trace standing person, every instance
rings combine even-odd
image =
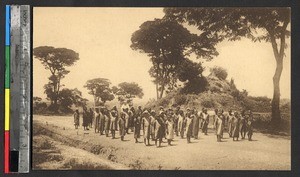
[[[135,112],[134,107],[131,107],[129,111],[128,110],[129,122],[129,128],[131,131],[131,132],[135,131],[133,129],[134,125],[133,121],[134,121]]]
[[[240,123],[240,130],[241,138],[244,139],[245,139],[245,138],[247,131],[247,122],[246,118],[245,111],[242,111]]]
[[[120,119],[118,121],[119,128],[119,132],[121,139],[121,141],[124,141],[124,137],[126,133],[125,125],[126,123],[125,117],[125,113],[123,112],[121,112],[120,115]]]
[[[175,111],[174,123],[174,127],[176,136],[179,136],[179,129],[178,125],[179,117],[180,107],[178,106]]]
[[[89,116],[90,120],[89,118],[89,125],[91,129],[92,127],[92,126],[94,119],[94,113],[92,108],[90,108],[89,111]]]
[[[178,130],[178,131],[180,135],[181,138],[184,138],[184,126],[185,128],[184,123],[185,119],[184,118],[184,114],[183,110],[180,110],[178,114],[178,124],[177,122],[178,126],[177,124]]]
[[[192,141],[190,140],[193,132],[192,128],[193,130],[193,119],[191,115],[190,109],[188,108],[187,107],[186,120],[185,118],[186,131],[187,143],[189,143]]]
[[[115,110],[111,110],[110,117],[111,117],[110,124],[110,130],[112,135],[112,139],[115,139],[115,132],[117,128],[117,112]]]
[[[162,142],[162,138],[164,137],[164,131],[165,133],[164,127],[164,123],[162,115],[162,114],[163,113],[159,114],[159,116],[154,117],[156,118],[155,125],[155,145],[158,147],[160,147]],[[158,145],[157,143],[158,140]]]
[[[110,118],[109,111],[106,109],[105,108],[104,119],[105,123],[104,124],[105,134],[107,138],[109,134],[110,124]]]
[[[95,114],[94,112],[95,118],[94,124],[95,122],[94,127],[95,133],[99,133],[100,131],[100,115],[99,108],[95,108]]]
[[[192,137],[194,137],[194,139],[198,139],[198,137],[200,126],[200,116],[197,115],[197,110],[194,108],[191,112],[192,114],[191,115],[193,119],[193,133]]]
[[[167,136],[166,134],[168,145],[172,146],[171,145],[171,141],[173,140],[174,136],[174,123],[172,119],[172,117],[173,116],[169,115],[166,122],[166,130]]]
[[[248,140],[251,141],[252,141],[253,129],[252,125],[253,121],[253,115],[250,109],[249,112],[249,117],[247,123],[248,135],[247,133],[248,137]]]
[[[105,118],[104,114],[105,116],[105,111],[103,107],[100,109],[100,116],[99,125],[100,135],[104,135],[104,132],[103,134],[105,127],[104,129],[105,125]]]
[[[138,138],[140,138],[141,122],[141,115],[137,110],[137,113],[135,117],[134,118],[134,133],[135,143],[138,143]],[[140,106],[139,108],[141,108]]]
[[[206,136],[207,135],[209,120],[209,113],[208,115],[207,110],[208,109],[204,108],[203,107],[201,115],[202,123],[202,134],[203,132]]]
[[[123,112],[125,116],[125,129],[127,134],[129,134],[128,130],[129,128],[129,119],[128,108],[124,108],[126,109],[123,109]]]
[[[88,111],[86,107],[84,107],[83,110],[83,123],[82,124],[84,128],[84,130],[89,130],[88,126],[89,122],[89,115]]]
[[[142,113],[143,111],[141,106],[138,106],[138,108],[136,112],[136,116],[137,118],[138,116],[141,123],[141,119]],[[139,125],[141,125],[140,129],[142,129],[142,124]]]
[[[238,141],[239,136],[239,132],[240,128],[239,129],[240,123],[240,119],[238,113],[239,112],[234,112],[234,116],[233,116],[231,125],[232,127],[232,133],[233,141],[236,141],[234,140]]]
[[[222,124],[224,124],[222,126],[223,128],[221,136],[221,138],[223,138],[223,134],[225,129],[225,124],[226,126],[225,121],[226,123],[226,118],[224,114],[224,110],[222,109],[220,110],[221,114],[220,116],[222,120]]]
[[[156,122],[155,115],[156,117],[155,113],[156,114],[154,110],[153,109],[150,113],[150,135],[153,142],[155,139],[155,120]]]
[[[74,116],[74,123],[75,129],[79,129],[78,128],[80,124],[80,117],[78,109],[76,109],[73,116]]]
[[[232,137],[232,130],[233,126],[232,128],[232,123],[234,116],[232,110],[229,110],[228,121],[228,131],[229,137]]]
[[[150,116],[148,111],[146,110],[145,110],[142,115],[143,132],[144,142],[144,144],[147,146],[151,145],[150,144],[149,140],[150,138]]]
[[[218,111],[216,117],[215,121],[214,126],[216,130],[217,140],[217,142],[221,142],[221,138],[223,134],[223,127],[224,129],[223,125],[224,127],[222,116],[222,112],[220,111]]]

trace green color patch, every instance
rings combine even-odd
[[[10,46],[5,46],[5,88],[10,88]]]

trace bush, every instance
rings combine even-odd
[[[197,77],[187,82],[184,86],[181,91],[181,93],[188,94],[198,94],[206,90],[206,88],[208,84],[208,82],[206,78],[204,77]]]
[[[186,95],[178,94],[176,96],[175,94],[174,100],[174,104],[178,105],[182,105],[186,104],[187,99]]]
[[[214,75],[218,78],[222,80],[225,80],[226,79],[228,75],[227,70],[221,67],[217,67],[217,66],[215,67],[210,70],[212,75]]]
[[[202,101],[201,105],[206,108],[214,108],[215,106],[215,102],[212,100],[206,100]]]

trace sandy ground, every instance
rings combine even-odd
[[[192,144],[187,144],[185,139],[175,138],[172,146],[168,146],[167,143],[163,143],[161,148],[156,148],[153,141],[151,142],[152,146],[146,146],[142,143],[134,143],[133,133],[126,135],[124,143],[121,141],[116,131],[117,139],[113,139],[94,133],[94,130],[84,131],[82,126],[77,130],[74,129],[72,116],[68,117],[58,116],[40,116],[34,115],[33,127],[34,131],[33,154],[33,158],[38,157],[35,153],[43,154],[48,152],[42,151],[34,144],[47,139],[52,143],[53,147],[49,147],[50,152],[54,147],[62,157],[61,159],[55,160],[59,162],[50,162],[47,158],[35,160],[33,166],[39,169],[57,168],[56,164],[63,163],[68,165],[71,157],[78,163],[86,163],[99,164],[99,169],[121,169],[185,170],[291,170],[291,142],[289,137],[273,136],[254,132],[253,141],[243,140],[234,143],[229,137],[227,133],[224,134],[223,142],[218,143],[212,129],[211,128],[207,136],[200,133],[200,140],[192,140]],[[67,165],[62,165],[58,168],[73,169],[76,169],[77,165],[73,168]],[[94,164],[93,169],[98,169]]]

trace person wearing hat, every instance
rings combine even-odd
[[[203,108],[200,117],[201,115],[202,123],[202,134],[203,132],[206,136],[207,135],[209,120],[209,114],[207,113],[207,109],[205,108]]]
[[[110,116],[111,120],[110,121],[110,130],[112,135],[112,139],[115,139],[115,132],[117,128],[117,112],[113,109],[112,111],[111,109]]]
[[[222,112],[219,110],[217,113],[215,123],[214,121],[214,126],[216,130],[217,140],[217,142],[221,142],[221,138],[223,134],[223,127],[224,129],[223,124],[224,126],[222,116]]]
[[[231,125],[232,125],[232,137],[234,142],[236,140],[237,142],[239,137],[239,133],[240,127],[239,129],[240,124],[240,120],[238,112],[235,111],[234,114]]]
[[[187,108],[186,118],[185,121],[186,129],[186,133],[187,143],[189,143],[192,141],[190,140],[193,133],[193,117],[191,116],[191,112],[189,108]]]
[[[74,123],[75,129],[79,129],[78,128],[80,124],[80,115],[78,109],[76,109],[73,116],[74,116]]]
[[[164,131],[165,133],[164,126],[164,121],[162,115],[163,117],[163,114],[159,114],[159,115],[155,117],[156,119],[154,127],[155,127],[155,145],[158,147],[160,147],[162,142],[162,138],[164,137]],[[157,142],[158,140],[158,144]]]
[[[144,144],[147,146],[151,145],[150,144],[149,140],[150,138],[150,115],[148,111],[146,110],[145,110],[142,115],[142,120],[143,130]]]
[[[153,142],[155,139],[155,123],[156,119],[155,118],[156,114],[154,110],[151,110],[150,115],[150,136]]]
[[[126,116],[124,112],[121,112],[120,115],[120,119],[118,121],[119,128],[119,132],[121,139],[121,141],[124,141],[124,137],[126,133],[125,125],[126,123],[125,116]]]

